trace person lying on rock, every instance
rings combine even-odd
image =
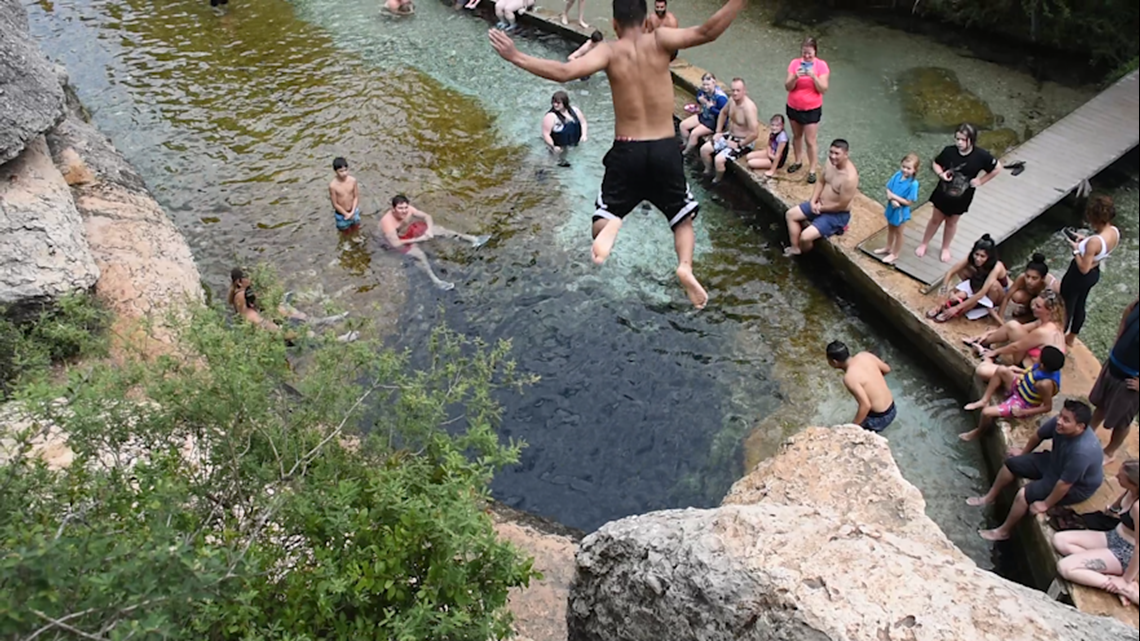
[[[242,268],[236,267],[231,270],[231,283],[227,297],[227,303],[242,319],[258,327],[276,332],[282,331],[280,325],[263,316],[261,307],[250,278]],[[315,319],[292,307],[288,302],[291,293],[286,293],[285,300],[277,307],[277,313],[291,325],[296,326],[304,324],[313,329],[333,324],[342,320],[348,316],[348,312]],[[355,340],[357,336],[356,332],[349,332],[337,338],[343,342]],[[286,340],[294,340],[297,336],[296,331],[288,331],[284,333]],[[310,330],[307,335],[311,337],[313,334]]]
[[[1115,477],[1124,491],[1106,511],[1119,514],[1120,522],[1114,529],[1106,531],[1074,530],[1054,533],[1053,547],[1063,558],[1057,564],[1058,573],[1070,582],[1104,590],[1117,595],[1123,605],[1140,604],[1140,561],[1137,554],[1137,522],[1140,517],[1140,461],[1131,458],[1122,464]]]
[[[827,347],[826,351],[828,363],[831,367],[844,371],[843,383],[857,402],[857,410],[853,422],[870,431],[881,432],[893,422],[897,414],[893,396],[883,376],[891,372],[891,367],[870,352],[861,352],[851,357],[848,347],[840,341],[833,341]]]
[[[1093,430],[1088,429],[1092,414],[1091,408],[1082,401],[1066,400],[1060,413],[1042,424],[1021,449],[1013,448],[988,493],[982,496],[967,498],[966,503],[971,506],[984,506],[994,502],[1004,488],[1019,478],[1033,480],[1019,490],[1004,522],[998,528],[978,531],[981,537],[991,541],[1001,541],[1010,538],[1014,527],[1027,514],[1042,515],[1055,505],[1069,505],[1087,500],[1099,489],[1103,481],[1103,459],[1099,440]],[[1036,448],[1045,440],[1052,440],[1050,451],[1036,452]]]
[[[1055,346],[1045,346],[1041,351],[1039,361],[1028,369],[1015,366],[999,366],[989,380],[986,390],[980,399],[964,406],[965,411],[981,410],[977,427],[958,436],[964,441],[970,441],[982,434],[991,421],[998,417],[1021,419],[1052,412],[1053,398],[1060,392],[1061,370],[1066,362],[1065,354]],[[998,405],[990,406],[989,402],[999,387],[1006,390],[1006,398]]]

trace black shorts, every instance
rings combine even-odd
[[[1017,477],[1033,481],[1025,486],[1025,498],[1028,504],[1044,500],[1052,493],[1058,479],[1052,469],[1050,452],[1033,452],[1007,458],[1004,465]],[[1072,488],[1056,505],[1068,505],[1081,502],[1089,498],[1086,494]]]
[[[683,160],[675,137],[649,141],[615,141],[603,160],[605,171],[593,219],[621,220],[643,201],[649,201],[666,216],[672,228],[688,217],[695,218],[700,206],[689,189],[685,178]]]
[[[803,111],[795,109],[786,105],[786,113],[789,119],[802,125],[818,124],[821,120],[822,116],[822,107],[818,107],[814,109]]]
[[[945,216],[959,216],[965,214],[968,210],[972,202],[973,192],[968,192],[968,194],[957,198],[946,195],[943,190],[936,187],[929,200],[935,208]]]

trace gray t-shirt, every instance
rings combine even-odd
[[[1053,440],[1050,456],[1050,468],[1048,477],[1072,484],[1068,495],[1078,501],[1082,501],[1092,496],[1103,483],[1103,456],[1100,443],[1094,431],[1086,427],[1082,433],[1076,436],[1067,436],[1056,434],[1057,417],[1055,416],[1041,424],[1036,433],[1043,440]]]

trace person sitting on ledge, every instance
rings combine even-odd
[[[722,181],[726,168],[727,162],[746,155],[752,150],[759,135],[760,126],[756,104],[748,97],[744,81],[740,78],[734,78],[730,84],[731,100],[719,113],[716,129],[717,133],[700,148],[700,155],[703,162],[705,176],[714,176],[711,184],[715,185]]]
[[[1033,316],[1030,303],[1046,289],[1051,289],[1058,293],[1060,289],[1060,281],[1050,273],[1043,253],[1034,253],[1023,272],[1014,281],[1008,290],[999,307],[997,317],[1004,322],[1007,312],[1010,318],[1024,322],[1033,320]]]
[[[1044,346],[1051,345],[1063,351],[1067,351],[1063,332],[1065,313],[1060,295],[1053,290],[1047,288],[1029,305],[1036,321],[1024,325],[1015,320],[1008,321],[1002,327],[974,338],[964,339],[965,343],[974,349],[983,360],[976,369],[976,373],[982,380],[988,380],[996,370],[999,360],[1009,364],[1023,364],[1037,362]],[[993,346],[1005,343],[1001,348]]]
[[[767,178],[775,177],[777,170],[784,167],[788,154],[789,139],[785,129],[785,120],[782,114],[774,114],[769,121],[769,131],[768,144],[765,149],[751,152],[746,156],[746,163],[751,170],[765,170],[763,176]]]
[[[388,12],[394,15],[401,16],[411,15],[415,13],[415,8],[413,0],[386,0],[385,5],[384,5]]]
[[[696,112],[679,123],[679,131],[683,144],[682,154],[686,155],[699,147],[702,139],[712,135],[717,130],[720,114],[727,105],[729,100],[728,95],[718,86],[715,76],[711,73],[706,72],[701,78],[701,87],[696,96],[697,101],[692,107]]]
[[[858,403],[856,414],[853,422],[870,431],[881,432],[893,422],[897,415],[896,406],[884,376],[891,371],[891,367],[870,352],[861,352],[851,357],[848,347],[840,341],[832,341],[826,349],[828,363],[831,367],[844,371],[843,383]]]
[[[1132,458],[1122,464],[1116,476],[1118,482],[1124,490],[1105,511],[1119,514],[1120,522],[1114,529],[1106,531],[1074,530],[1054,533],[1053,547],[1063,558],[1057,564],[1058,573],[1070,582],[1104,590],[1117,595],[1123,605],[1140,604],[1140,564],[1137,553],[1137,522],[1140,518],[1140,462]]]
[[[927,311],[926,316],[939,324],[963,314],[970,320],[976,320],[984,317],[988,314],[996,317],[995,305],[1002,302],[1009,282],[1007,269],[997,256],[996,244],[988,234],[984,234],[974,244],[969,256],[956,263],[946,274],[940,292],[945,295],[954,278],[959,280],[954,290],[937,306]]]
[[[859,174],[854,164],[849,158],[849,146],[846,140],[836,138],[829,147],[828,162],[824,167],[822,179],[816,183],[810,200],[788,210],[785,215],[791,244],[785,251],[785,256],[794,256],[810,251],[816,240],[844,233],[850,221],[850,205],[858,191]]]
[[[1053,398],[1059,392],[1061,371],[1065,362],[1065,354],[1055,347],[1046,345],[1041,351],[1040,362],[1033,365],[1029,370],[1011,366],[999,366],[989,381],[987,388],[980,399],[965,406],[966,412],[981,409],[977,428],[959,435],[962,440],[969,441],[980,435],[992,419],[999,417],[1020,419],[1051,412]],[[988,406],[999,385],[1007,390],[1006,398],[1000,405]]]
[[[1035,515],[1043,514],[1056,505],[1069,505],[1086,500],[1098,490],[1104,479],[1100,443],[1094,432],[1087,429],[1091,419],[1091,409],[1085,403],[1075,400],[1066,400],[1060,414],[1043,423],[1029,439],[1024,448],[1012,450],[989,491],[983,496],[969,498],[966,502],[971,506],[984,506],[994,502],[1004,488],[1020,477],[1033,481],[1018,491],[1006,519],[998,528],[978,531],[982,538],[992,541],[1002,541],[1011,537],[1014,526],[1028,513]],[[1043,452],[1034,451],[1045,440],[1052,440],[1051,450]]]

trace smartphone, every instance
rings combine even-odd
[[[800,67],[801,71],[805,73],[813,67],[813,63],[806,61],[801,61]]]

